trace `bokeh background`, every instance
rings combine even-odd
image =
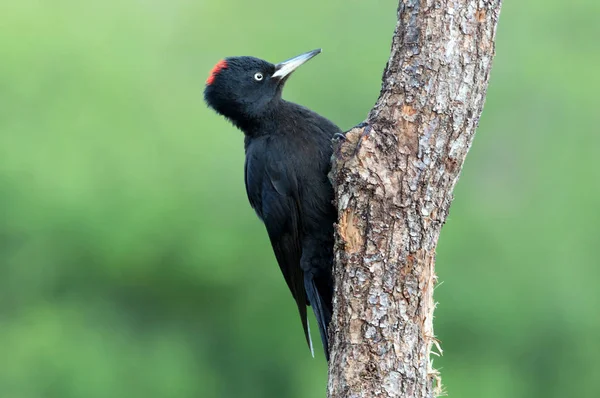
[[[396,0],[213,1],[203,0],[0,1],[0,398],[211,397],[324,397],[327,369],[320,350],[314,360],[307,351],[294,305],[278,269],[262,226],[248,205],[243,185],[243,135],[203,105],[202,90],[210,68],[221,58],[232,55],[254,55],[276,62],[320,46],[325,51],[295,74],[286,87],[285,97],[314,109],[346,129],[363,120],[377,96],[395,22]],[[436,261],[441,284],[436,290],[436,328],[445,356],[434,359],[450,397],[597,397],[600,371],[600,262],[598,258],[600,213],[599,22],[599,1],[505,1],[497,37],[497,51],[484,114],[457,189],[449,220],[443,230]]]

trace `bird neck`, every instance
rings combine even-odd
[[[295,104],[286,101],[280,98],[276,98],[261,112],[253,117],[249,117],[248,115],[233,122],[239,129],[243,131],[246,136],[250,138],[255,138],[266,135],[278,133],[281,129],[281,123],[286,120],[286,115],[290,113],[291,109]]]

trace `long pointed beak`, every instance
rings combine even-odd
[[[309,52],[304,53],[293,58],[287,60],[275,65],[275,72],[272,76],[272,78],[276,78],[283,79],[290,75],[290,74],[300,66],[315,56],[321,53],[321,49],[316,49]]]

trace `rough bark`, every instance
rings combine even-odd
[[[441,394],[440,374],[432,367],[430,356],[433,346],[439,348],[433,329],[433,291],[436,280],[434,265],[437,241],[453,198],[452,192],[471,144],[483,106],[494,52],[494,41],[501,0],[400,0],[390,59],[385,69],[380,97],[364,124],[349,131],[337,149],[331,176],[335,186],[339,218],[336,230],[336,249],[334,314],[330,329],[332,346],[328,390],[330,398],[417,397],[432,397]]]

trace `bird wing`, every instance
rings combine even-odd
[[[247,159],[245,169],[245,182],[250,203],[264,223],[277,261],[288,286],[297,305],[307,343],[312,352],[314,352],[310,335],[307,317],[307,303],[303,272],[300,266],[300,261],[302,253],[301,244],[302,223],[297,181],[294,173],[290,172],[283,161],[274,157],[278,157],[277,153],[272,153],[271,158],[262,161],[250,155]]]
[[[312,353],[313,349],[307,319],[307,302],[304,284],[304,274],[300,266],[302,251],[301,241],[302,221],[297,180],[294,173],[287,169],[284,162],[279,160],[273,160],[268,163],[266,172],[267,178],[263,187],[263,211],[264,221],[276,258],[297,305],[307,342]]]

